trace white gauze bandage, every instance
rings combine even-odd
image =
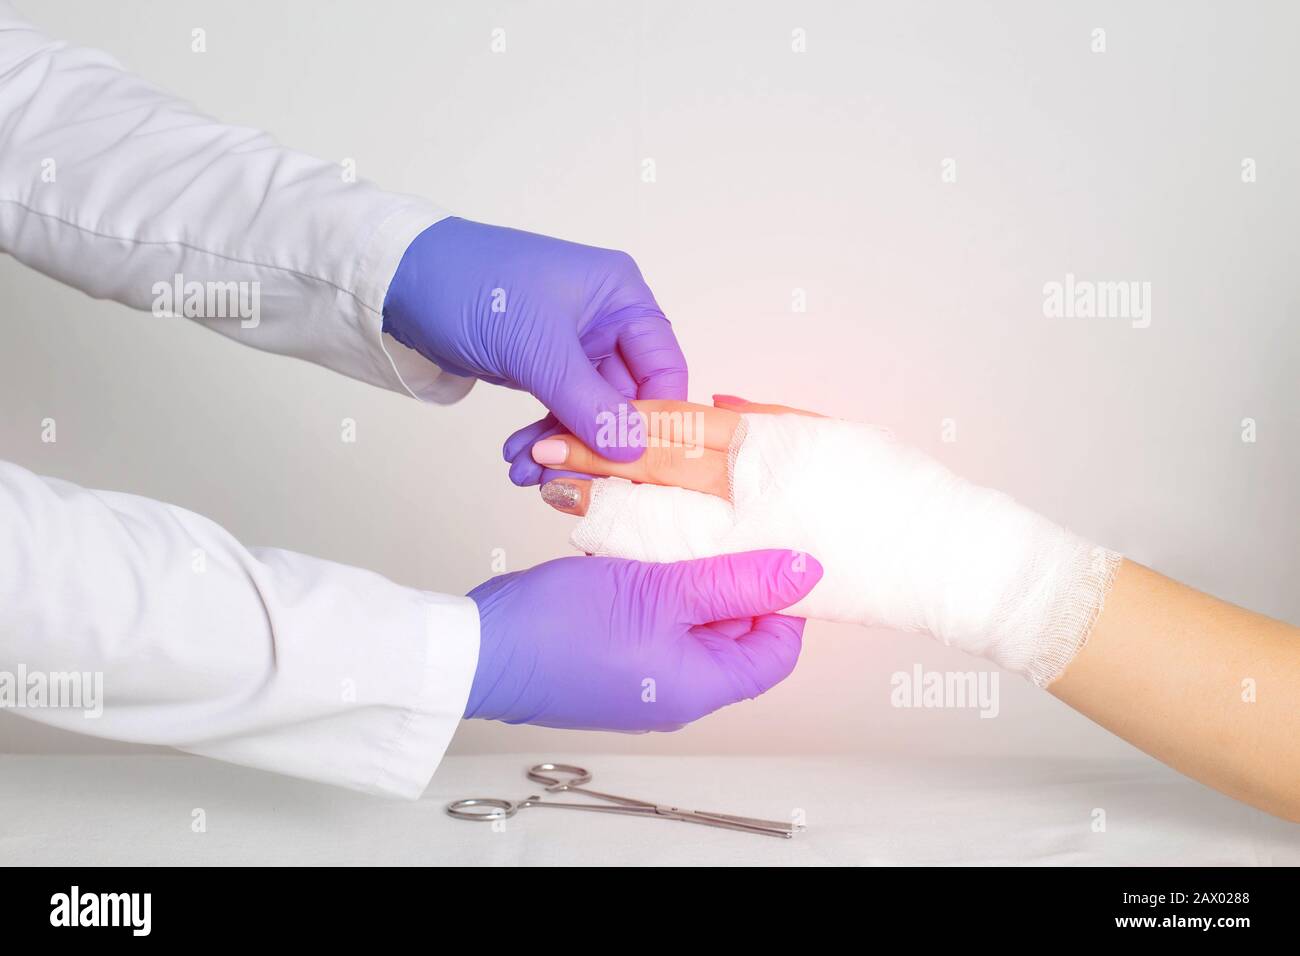
[[[1023,507],[1004,494],[966,482],[920,451],[898,443],[886,430],[840,420],[790,415],[745,415],[733,441],[729,461],[732,502],[697,492],[610,479],[594,481],[589,511],[571,535],[573,546],[588,553],[655,561],[672,561],[761,548],[784,548],[814,556],[823,566],[824,576],[814,591],[789,611],[804,616],[929,633],[945,643],[987,658],[1043,687],[1060,675],[1086,640],[1121,560],[1119,555],[1089,543]]]

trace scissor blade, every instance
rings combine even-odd
[[[530,807],[541,807],[579,810],[604,813],[645,816],[657,816],[655,807],[650,807],[615,805],[605,805],[582,803],[530,800],[526,805]]]
[[[715,815],[668,807],[664,807],[657,810],[661,816],[680,821],[751,833],[780,837],[789,839],[793,837],[794,831],[788,825],[781,823],[757,822],[740,818],[733,818],[722,815]]]
[[[733,815],[713,812],[712,811],[690,811],[699,816],[763,827],[769,827],[782,829],[791,833],[799,832],[803,828],[792,823]]]
[[[694,814],[716,820],[743,824],[755,827],[783,829],[792,833],[797,832],[800,828],[784,821],[777,821],[704,811],[689,811],[674,807],[668,807],[675,812]],[[567,791],[581,793],[599,799],[605,800],[625,806],[660,810],[661,806],[646,801],[624,797],[580,787],[569,787]]]
[[[665,806],[643,806],[605,805],[583,803],[547,801],[530,799],[524,805],[528,807],[543,807],[578,810],[602,813],[656,817],[668,820],[693,823],[744,832],[787,838],[793,837],[793,831],[783,824],[773,825],[746,822],[742,819],[731,820],[721,816],[712,816]]]

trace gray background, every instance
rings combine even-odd
[[[632,251],[675,325],[692,364],[694,399],[721,391],[884,423],[962,472],[1168,574],[1259,611],[1299,622],[1297,501],[1300,478],[1295,241],[1300,95],[1294,47],[1300,16],[1293,4],[645,3],[46,2],[21,6],[53,34],[109,50],[127,66],[228,121],[267,128],[288,145],[328,158],[354,157],[361,175],[394,190],[426,195],[462,215]],[[246,543],[281,546],[375,569],[411,586],[462,593],[491,574],[494,548],[517,570],[564,553],[569,520],[507,482],[499,444],[538,410],[529,396],[483,387],[454,408],[429,408],[301,363],[249,350],[198,328],[95,301],[1,258],[8,335],[0,354],[0,455],[41,473],[172,501],[218,520]],[[454,751],[1086,753],[1098,756],[1128,749],[1048,696],[1006,677],[999,716],[892,709],[888,676],[897,669],[985,667],[923,639],[813,623],[796,675],[761,700],[729,709],[672,736],[577,734],[475,722],[461,727]],[[1041,287],[1065,276],[1153,283],[1153,323],[1044,318]],[[127,749],[52,731],[0,714],[0,750],[27,752]],[[40,443],[42,418],[58,419],[58,443]],[[339,442],[341,418],[358,421],[357,444]],[[192,28],[207,30],[208,52],[190,52]],[[1258,182],[1241,182],[1242,158],[1257,160]],[[794,288],[807,290],[808,312],[791,313]],[[956,420],[958,441],[940,442],[942,419]],[[791,52],[793,29],[807,30],[807,53]],[[940,181],[944,158],[956,159],[957,183]],[[643,158],[655,159],[658,182],[641,182]],[[492,29],[505,29],[506,52],[491,53]],[[1106,30],[1106,53],[1089,51],[1096,27]],[[1257,421],[1258,441],[1241,441],[1245,417]]]

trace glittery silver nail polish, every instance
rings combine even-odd
[[[570,509],[578,506],[581,499],[581,494],[578,487],[570,483],[560,480],[551,480],[542,485],[540,493],[543,500],[554,507]]]

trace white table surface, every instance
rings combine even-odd
[[[1300,829],[1221,796],[1151,761],[868,759],[845,757],[688,757],[532,754],[449,757],[421,800],[409,803],[370,797],[185,756],[0,756],[0,862],[10,865],[293,864],[671,864],[1121,864],[1300,864]],[[554,810],[523,810],[499,832],[489,824],[456,821],[442,811],[447,800],[468,796],[521,798],[538,790],[522,773],[533,762],[569,760],[590,768],[597,789],[689,807],[784,820],[802,809],[808,829],[791,841],[658,820]],[[196,808],[204,810],[207,832],[194,832],[190,823]],[[1097,808],[1105,811],[1105,832],[1092,830]]]

